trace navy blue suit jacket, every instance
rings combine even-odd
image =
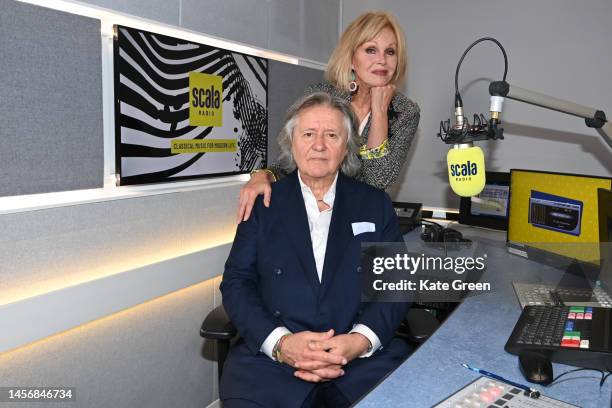
[[[239,357],[228,358],[225,376],[233,377],[231,364],[247,365],[248,354],[256,358],[265,339],[276,327],[284,326],[294,333],[307,330],[321,332],[334,329],[336,334],[348,333],[357,322],[366,325],[378,335],[384,350],[406,313],[407,303],[361,303],[360,242],[403,242],[399,226],[391,201],[386,193],[363,183],[339,174],[337,184],[321,282],[316,270],[306,211],[297,174],[295,173],[273,184],[271,205],[267,209],[259,196],[248,221],[240,224],[226,265],[221,286],[224,307],[245,343]],[[234,380],[249,384],[227,384],[233,380],[222,381],[221,397],[234,397],[253,390],[258,384],[237,376]],[[353,235],[352,223],[367,222],[375,224],[375,231]],[[290,372],[291,368],[273,361],[260,353],[265,365],[275,364]],[[259,370],[257,377],[265,377],[265,370]],[[345,378],[352,374],[347,365]]]

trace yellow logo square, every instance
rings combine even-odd
[[[189,122],[190,126],[222,127],[223,97],[222,83],[223,77],[221,76],[195,72],[189,72]]]

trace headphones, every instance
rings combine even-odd
[[[446,242],[450,243],[467,242],[472,242],[468,239],[465,239],[459,231],[450,228],[446,228],[439,224],[433,222],[427,221],[427,224],[421,224],[422,226],[421,239],[426,242]]]

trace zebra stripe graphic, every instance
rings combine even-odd
[[[114,46],[115,62],[115,105],[116,165],[121,177],[120,185],[137,184],[218,175],[244,173],[267,164],[267,98],[268,60],[261,58],[122,26],[117,26]],[[190,126],[190,72],[222,76],[223,127]],[[173,153],[170,146],[173,139],[201,140],[206,139],[235,139],[238,147],[236,152],[210,153]]]

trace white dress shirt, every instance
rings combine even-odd
[[[364,118],[360,124],[359,127],[358,131],[359,135],[362,135],[365,128],[369,120],[371,115],[371,110]]]
[[[330,188],[323,197],[323,202],[330,207],[322,211],[319,210],[316,197],[311,190],[302,180],[298,170],[298,177],[305,205],[310,233],[313,251],[319,282],[321,282],[329,230],[335,197],[337,180],[338,176],[337,174]],[[274,347],[277,342],[283,335],[292,333],[286,327],[282,326],[274,329],[268,336],[262,345],[260,350],[274,360],[275,358],[272,353]],[[359,333],[365,336],[371,342],[372,349],[359,357],[369,357],[382,346],[377,335],[369,328],[362,324],[356,324],[349,333]]]

